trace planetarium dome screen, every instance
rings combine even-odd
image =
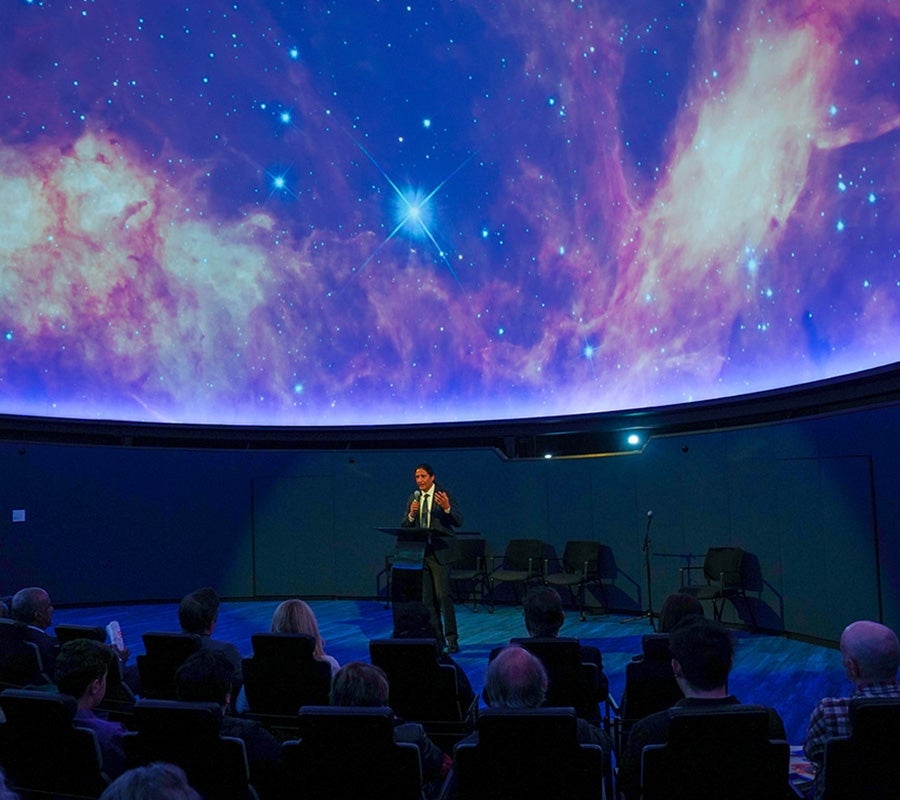
[[[842,376],[900,360],[900,4],[889,0],[582,0],[308,0],[4,0],[0,15],[0,414],[65,418],[249,425],[364,425],[542,417],[710,400]]]

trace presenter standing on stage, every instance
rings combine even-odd
[[[453,537],[453,529],[462,525],[463,519],[461,512],[446,488],[436,483],[434,470],[428,463],[422,463],[415,468],[414,479],[418,488],[407,498],[406,511],[401,527],[429,529],[440,533],[429,535],[425,551],[423,577],[423,602],[428,610],[432,627],[438,639],[450,653],[459,653],[458,636],[454,604],[450,588],[449,571],[456,552]]]

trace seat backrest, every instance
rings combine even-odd
[[[286,796],[338,799],[365,797],[387,797],[398,800],[421,800],[422,786],[422,770],[418,748],[410,743],[398,744],[394,741],[394,718],[392,710],[386,707],[368,708],[310,706],[302,709],[299,716],[301,737],[298,741],[285,743],[282,750],[285,775]]]
[[[25,640],[27,628],[23,623],[0,617],[0,683],[12,687],[23,687],[31,685],[44,685],[51,682],[44,672],[40,651],[36,643]]]
[[[260,659],[273,659],[279,661],[289,661],[293,663],[314,659],[315,639],[310,635],[298,633],[255,633],[251,637],[253,656]]]
[[[10,784],[20,790],[51,793],[80,794],[89,797],[98,797],[108,782],[102,770],[102,760],[95,732],[76,726],[73,721],[77,706],[74,697],[49,692],[18,689],[8,689],[0,693],[0,703],[6,722],[0,726],[0,760]]]
[[[141,683],[141,695],[146,698],[155,699],[175,699],[175,673],[188,657],[201,648],[201,638],[195,634],[163,632],[146,632],[142,637],[145,646],[146,654],[138,657],[137,661]]]
[[[531,562],[531,568],[538,570],[543,554],[543,541],[535,539],[514,539],[509,541],[504,553],[503,567],[507,569],[524,571],[529,569],[529,562]]]
[[[462,721],[465,710],[461,706],[455,668],[450,664],[439,664],[437,642],[433,639],[383,639],[369,641],[370,662],[385,671],[389,682],[391,708],[402,718],[423,723],[433,721]]]
[[[591,577],[597,574],[600,550],[600,543],[595,541],[577,540],[570,540],[565,543],[562,560],[567,572],[582,573],[587,562],[587,576]]]
[[[850,711],[851,734],[847,737],[837,737],[826,742],[823,767],[823,800],[855,800],[860,797],[869,800],[886,800],[900,797],[900,762],[897,758],[896,745],[900,738],[900,698],[876,697],[861,697],[851,700]]]
[[[276,633],[259,633],[252,636],[253,656],[242,661],[245,694],[251,711],[257,714],[295,716],[303,705],[322,705],[328,703],[331,686],[331,664],[314,658],[315,640],[306,634]]]
[[[701,797],[715,797],[724,800],[780,800],[785,796],[789,761],[789,745],[782,741],[772,741],[768,738],[769,714],[765,707],[753,705],[733,705],[714,708],[681,708],[669,710],[671,721],[667,740],[664,745],[651,745],[644,748],[642,759],[642,788],[644,800],[684,800]]]
[[[486,552],[486,540],[479,536],[471,536],[469,537],[456,537],[456,549],[457,557],[453,565],[453,569],[464,570],[476,570],[485,568],[483,560]]]
[[[69,641],[77,639],[88,639],[104,643],[107,639],[106,629],[102,626],[94,626],[70,624],[60,624],[54,626],[54,632],[61,646]]]
[[[455,770],[459,800],[498,798],[542,799],[559,797],[600,798],[602,793],[602,752],[595,746],[582,746],[578,744],[576,715],[573,708],[546,708],[530,710],[504,710],[489,708],[479,712],[477,742],[464,741],[457,746],[454,753]]]
[[[112,666],[107,676],[107,688],[101,708],[114,713],[130,715],[130,710],[135,700],[133,691],[123,680],[121,665],[117,660]],[[54,631],[61,645],[77,639],[87,639],[106,644],[107,636],[106,629],[102,626],[93,626],[69,624],[70,625],[55,625]]]
[[[222,708],[216,703],[142,699],[135,704],[134,713],[135,732],[125,738],[127,763],[130,768],[158,761],[174,763],[184,769],[192,786],[204,797],[226,800],[248,800],[251,796],[249,770],[244,742],[220,735]]]
[[[544,637],[523,637],[511,639],[511,643],[520,645],[537,657],[542,663],[548,675],[548,686],[545,707],[574,707],[578,717],[593,721],[599,717],[599,709],[597,701],[597,668],[595,664],[581,662],[580,645],[578,639],[563,637],[556,638]]]
[[[720,584],[724,587],[731,586],[740,586],[742,581],[741,568],[744,555],[744,549],[737,547],[709,547],[704,562],[704,575],[710,583]]]
[[[675,679],[672,671],[667,634],[648,634],[642,638],[643,659],[626,663],[623,717],[623,729],[627,730],[633,722],[651,714],[667,709],[683,698],[683,694]]]

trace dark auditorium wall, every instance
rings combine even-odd
[[[613,606],[638,613],[647,607],[647,585],[642,549],[650,510],[653,607],[678,586],[680,566],[701,564],[707,546],[727,544],[745,547],[757,618],[763,627],[834,641],[847,621],[859,617],[879,618],[900,629],[900,460],[900,407],[891,406],[754,427],[654,438],[641,453],[593,458],[507,460],[491,449],[432,451],[271,451],[88,446],[0,441],[0,595],[32,583],[47,586],[58,605],[177,598],[196,586],[212,584],[226,597],[314,596],[373,597],[376,577],[393,542],[375,527],[399,524],[415,464],[427,459],[457,496],[469,530],[482,532],[496,553],[513,537],[539,537],[560,553],[566,538],[596,538],[605,545]],[[12,511],[25,509],[25,522],[12,522]],[[729,605],[725,619],[739,619]]]

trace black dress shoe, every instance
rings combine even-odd
[[[451,654],[459,653],[460,649],[458,643],[453,642],[448,644],[447,648],[447,652]]]

